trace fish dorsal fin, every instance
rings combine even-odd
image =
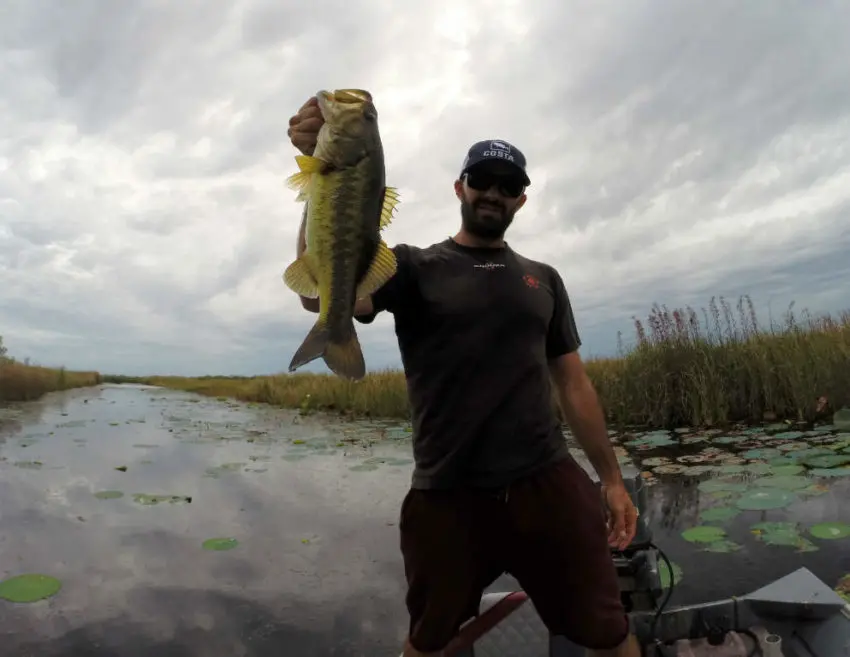
[[[283,275],[283,279],[286,285],[294,292],[306,298],[318,298],[318,285],[306,259],[302,255],[288,266]]]
[[[395,255],[385,242],[381,241],[377,249],[374,257],[365,275],[358,285],[356,293],[357,298],[362,298],[375,292],[395,275],[397,268],[397,261]]]
[[[399,203],[399,195],[397,189],[393,187],[385,187],[384,196],[381,213],[379,228],[381,231],[390,224]]]
[[[321,159],[305,155],[299,155],[295,157],[296,161],[299,166],[299,171],[287,178],[286,182],[289,187],[299,192],[297,200],[305,200],[309,185],[313,174],[321,174],[325,168],[325,163]]]

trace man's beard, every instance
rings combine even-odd
[[[501,239],[512,222],[514,217],[514,212],[510,212],[500,204],[490,201],[479,200],[474,206],[464,199],[461,204],[462,225],[466,232],[482,239],[492,240]],[[483,206],[498,213],[482,217],[478,215],[477,210]]]

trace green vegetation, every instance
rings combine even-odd
[[[700,314],[689,307],[672,311],[656,305],[645,322],[635,318],[636,344],[627,350],[621,346],[619,358],[591,359],[586,364],[612,425],[656,427],[696,426],[720,426],[735,422],[761,422],[767,420],[815,421],[850,403],[850,314],[812,317],[805,311],[797,318],[790,308],[782,322],[760,327],[750,297],[742,297],[735,308],[721,297]],[[254,377],[153,377],[145,380],[126,377],[105,377],[113,381],[137,381],[209,395],[265,403],[311,411],[320,409],[367,416],[409,418],[409,408],[404,376],[399,371],[384,371],[371,374],[356,384],[331,375],[306,374]]]
[[[20,363],[9,355],[0,335],[0,402],[17,401],[29,401],[38,399],[49,392],[73,388],[97,385],[101,382],[100,374],[96,372],[78,372],[68,371],[63,368],[52,368],[32,365],[25,361]]]

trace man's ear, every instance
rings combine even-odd
[[[527,196],[524,192],[518,200],[514,210],[516,212],[520,210],[522,208],[525,203],[527,199]]]
[[[458,200],[462,202],[464,198],[463,195],[463,181],[459,179],[454,182],[454,187],[456,195]]]

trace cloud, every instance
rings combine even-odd
[[[631,315],[645,313],[653,303],[704,305],[711,295],[751,294],[760,309],[785,307],[792,300],[815,311],[848,308],[850,169],[850,83],[845,67],[850,51],[843,33],[850,9],[838,3],[762,5],[725,1],[686,7],[671,0],[620,2],[459,3],[440,0],[399,11],[389,2],[324,1],[295,7],[265,0],[159,3],[128,1],[111,8],[92,1],[55,6],[42,0],[12,1],[0,26],[0,122],[0,331],[15,354],[47,362],[125,373],[281,372],[313,321],[279,278],[293,254],[301,209],[282,180],[293,171],[295,152],[286,138],[287,119],[318,88],[367,87],[376,95],[390,183],[399,187],[403,200],[386,240],[428,245],[456,232],[460,217],[451,187],[468,143],[493,136],[519,145],[530,161],[530,198],[508,236],[513,249],[555,265],[568,283],[588,354],[612,353],[618,329],[630,333]],[[399,364],[391,317],[358,328],[371,368]]]

